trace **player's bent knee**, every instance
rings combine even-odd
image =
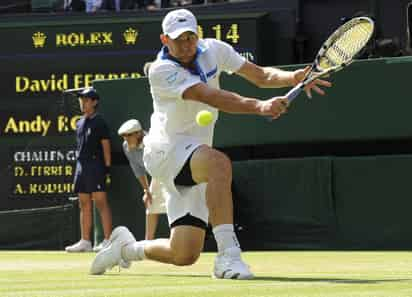
[[[170,248],[172,263],[176,265],[182,266],[187,265],[191,265],[196,262],[199,257],[204,245],[204,240],[205,232],[203,229],[190,225],[179,225],[171,228],[171,233],[170,244]]]
[[[220,152],[216,152],[213,156],[210,161],[215,173],[224,178],[224,177],[228,177],[232,175],[232,165],[230,160],[225,154]]]
[[[200,255],[201,254],[197,254],[193,253],[194,254],[183,255],[179,255],[175,256],[174,260],[174,264],[178,266],[186,266],[194,264],[198,259]]]

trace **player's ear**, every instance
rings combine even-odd
[[[160,36],[161,43],[164,45],[167,45],[167,39],[168,37],[166,35],[162,34]]]

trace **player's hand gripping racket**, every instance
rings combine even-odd
[[[373,20],[367,17],[356,17],[343,24],[325,41],[318,53],[311,67],[311,69],[304,79],[293,88],[285,95],[288,99],[290,104],[302,91],[306,86],[321,77],[338,71],[350,64],[356,56],[363,49],[370,39],[374,30],[374,24]]]

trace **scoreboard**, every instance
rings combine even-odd
[[[161,46],[159,36],[161,32],[160,19],[140,21],[136,18],[113,18],[81,19],[71,23],[69,16],[67,20],[41,22],[0,28],[3,44],[0,50],[0,59],[2,63],[1,74],[8,79],[2,81],[2,89],[5,95],[20,96],[29,96],[55,92],[68,88],[76,88],[88,85],[95,79],[103,79],[137,77],[142,76],[142,66],[146,61],[153,60]],[[207,16],[199,16],[199,37],[204,38],[210,37],[225,41],[233,46],[248,59],[254,62],[261,62],[260,51],[259,27],[264,15],[260,14],[245,14],[234,17],[225,15]]]
[[[65,89],[89,86],[93,80],[105,79],[136,78],[143,76],[143,63],[153,60],[160,48],[161,17],[142,18],[121,15],[83,16],[52,16],[36,20],[25,21],[24,17],[0,20],[0,35],[2,42],[0,49],[2,104],[0,110],[0,175],[4,184],[0,189],[0,210],[50,206],[62,203],[70,196],[74,196],[72,183],[75,163],[74,152],[75,139],[74,134],[75,122],[78,117],[74,112],[76,108],[66,104],[60,93]],[[258,63],[262,61],[261,50],[261,27],[265,20],[265,13],[245,13],[234,15],[198,15],[198,29],[200,38],[215,38],[229,43],[248,60]],[[121,98],[104,98],[104,100],[121,100]]]

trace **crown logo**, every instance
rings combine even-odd
[[[130,44],[134,45],[136,43],[138,35],[139,34],[138,31],[132,28],[128,28],[123,34],[124,39],[126,44]]]
[[[47,36],[43,33],[38,31],[32,35],[33,44],[35,48],[42,48],[44,47]]]

